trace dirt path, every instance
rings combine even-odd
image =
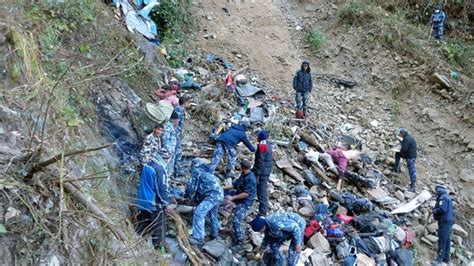
[[[271,1],[216,1],[208,0],[197,4],[196,13],[198,18],[197,47],[208,53],[223,56],[239,67],[249,65],[250,69],[257,70],[261,73],[260,79],[268,85],[279,91],[289,91],[293,73],[299,66],[301,62],[300,56],[292,41],[292,35],[286,19],[280,8]],[[222,10],[227,9],[228,13]]]

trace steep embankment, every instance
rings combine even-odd
[[[367,128],[372,133],[359,135],[371,150],[377,152],[381,158],[392,156],[391,148],[394,143],[394,135],[398,127],[405,127],[412,131],[419,144],[419,157],[417,163],[419,188],[433,189],[433,182],[443,182],[454,192],[459,222],[472,229],[473,220],[469,217],[473,212],[473,165],[474,126],[472,90],[472,80],[465,75],[461,79],[452,79],[452,88],[448,90],[436,86],[429,80],[434,71],[447,76],[456,68],[447,63],[443,54],[444,48],[428,37],[429,29],[411,24],[403,11],[389,12],[380,7],[358,1],[347,4],[331,4],[321,1],[304,2],[290,1],[273,2],[233,1],[222,3],[204,1],[196,7],[200,26],[195,45],[206,52],[226,56],[239,67],[248,65],[252,71],[259,73],[270,95],[286,95],[287,107],[291,107],[292,100],[291,78],[302,60],[310,58],[314,75],[334,74],[356,79],[359,85],[351,90],[335,87],[317,78],[316,89],[311,97],[311,105],[316,109],[309,114],[318,117],[319,122],[338,128],[342,126],[338,117],[343,116],[343,123],[350,123]],[[322,48],[315,52],[305,35],[313,29],[322,34]],[[392,176],[393,182],[408,184],[408,178]],[[434,254],[428,249],[422,249],[422,256],[428,259]],[[375,120],[379,126],[370,125]],[[465,68],[469,76],[470,68]]]

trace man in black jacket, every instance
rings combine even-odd
[[[258,141],[257,150],[255,154],[255,161],[253,171],[256,177],[257,183],[257,196],[259,203],[259,216],[266,216],[268,209],[269,205],[268,200],[268,185],[269,177],[272,171],[272,167],[273,163],[272,158],[272,144],[268,141],[269,131],[263,130],[259,132],[257,139]]]
[[[400,170],[400,159],[403,158],[406,160],[408,168],[410,178],[411,182],[409,190],[415,193],[416,179],[416,175],[415,162],[417,155],[417,145],[414,139],[404,127],[399,130],[399,135],[401,138],[401,147],[400,151],[395,153],[395,165],[393,171],[399,174]]]
[[[312,76],[310,71],[311,71],[309,62],[305,61],[301,64],[301,68],[294,77],[293,82],[293,87],[296,92],[296,99],[297,111],[303,111],[306,116],[307,110],[307,105],[309,94],[312,90],[313,86]]]

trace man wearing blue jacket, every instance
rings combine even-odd
[[[244,233],[242,232],[242,228],[241,223],[244,219],[248,211],[252,207],[256,194],[256,187],[257,185],[255,176],[251,170],[251,165],[250,161],[246,160],[242,160],[241,165],[242,174],[237,180],[230,185],[224,187],[224,190],[229,190],[228,194],[225,198],[230,201],[234,202],[236,205],[235,211],[233,219],[233,225],[237,242],[237,244],[234,248],[240,251],[242,249],[244,238]]]
[[[401,172],[400,171],[400,162],[401,158],[405,159],[407,163],[409,174],[411,182],[409,190],[415,193],[416,189],[416,173],[415,162],[417,155],[417,146],[416,142],[413,137],[409,134],[408,130],[404,128],[399,128],[399,135],[401,138],[401,147],[400,151],[395,153],[395,165],[393,171],[397,173]]]
[[[186,187],[184,198],[190,198],[198,205],[194,211],[192,223],[192,236],[189,242],[193,245],[200,247],[204,244],[205,230],[205,220],[208,215],[210,223],[211,235],[213,238],[217,238],[220,228],[220,223],[218,217],[218,208],[224,197],[224,194],[217,177],[212,174],[208,166],[204,164],[198,159],[193,159],[193,168],[191,172],[191,176]]]
[[[258,216],[250,222],[251,227],[253,231],[265,233],[260,249],[265,251],[269,247],[269,251],[265,252],[263,259],[266,265],[284,266],[284,261],[283,256],[280,250],[280,246],[286,241],[291,239],[290,245],[287,258],[287,266],[294,266],[298,263],[299,256],[302,250],[303,240],[303,236],[306,224],[305,220],[297,214],[289,212],[287,213],[279,213],[270,215],[266,217]]]
[[[438,221],[438,256],[433,265],[441,265],[442,262],[449,264],[450,258],[450,248],[451,244],[450,237],[454,219],[454,213],[452,201],[448,194],[447,190],[444,186],[438,185],[435,188],[437,196],[435,207],[432,211],[434,219]]]
[[[155,248],[158,249],[164,246],[165,236],[166,235],[165,212],[169,205],[169,198],[168,185],[164,168],[155,157],[152,157],[151,161],[144,165],[141,174],[140,184],[139,185],[137,198],[138,198],[137,204],[139,212],[137,218],[136,232],[140,235],[144,235],[150,233],[152,234],[152,242]]]
[[[234,170],[237,158],[237,145],[242,142],[246,145],[246,146],[251,152],[255,152],[255,149],[248,139],[246,134],[247,126],[242,123],[231,126],[228,130],[227,130],[219,135],[216,140],[217,141],[215,149],[212,160],[209,166],[212,173],[213,173],[222,159],[225,151],[227,155],[227,160],[226,177],[228,177]]]
[[[295,75],[293,79],[293,88],[295,91],[295,98],[297,107],[297,111],[303,111],[306,116],[307,112],[307,105],[309,94],[313,88],[313,84],[311,70],[309,61],[304,61],[301,66],[301,68]]]
[[[445,13],[444,12],[440,10],[440,5],[436,5],[434,11],[431,16],[430,21],[435,37],[435,39],[440,40],[444,39],[443,38],[444,32],[444,25],[446,17]]]
[[[258,141],[257,150],[255,154],[255,161],[253,171],[256,177],[257,183],[257,196],[259,203],[259,210],[258,214],[261,216],[266,216],[268,211],[269,206],[268,199],[268,183],[270,175],[272,171],[273,162],[272,155],[272,144],[268,141],[269,135],[269,131],[263,130],[259,132],[257,139]]]

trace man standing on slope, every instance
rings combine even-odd
[[[443,40],[444,28],[444,24],[446,17],[446,16],[444,12],[440,10],[440,5],[436,5],[435,9],[431,16],[430,21],[430,25],[431,23],[433,31],[436,40]]]
[[[453,204],[451,199],[448,194],[448,192],[444,186],[437,185],[435,189],[437,194],[436,205],[432,211],[434,219],[438,221],[438,256],[436,260],[431,265],[441,265],[443,262],[449,265],[450,259],[450,248],[451,244],[450,237],[453,224],[454,218]]]
[[[304,61],[301,66],[301,68],[295,75],[293,79],[293,87],[296,93],[295,98],[296,102],[297,114],[303,112],[303,118],[307,113],[307,104],[310,92],[312,91],[313,85],[312,77],[311,73],[310,64],[308,61]]]
[[[269,132],[265,130],[261,130],[258,135],[257,139],[258,141],[257,150],[255,154],[255,161],[253,171],[256,177],[257,183],[257,196],[259,203],[259,210],[258,214],[261,216],[266,216],[268,211],[269,206],[268,197],[268,183],[270,175],[272,171],[273,160],[272,157],[272,144],[268,140],[269,136]]]
[[[395,153],[395,164],[393,172],[400,173],[400,162],[401,158],[405,159],[407,163],[409,174],[411,182],[409,190],[412,192],[416,192],[416,173],[415,162],[417,155],[417,146],[416,142],[413,137],[409,134],[408,130],[404,128],[399,128],[399,135],[401,139],[401,147],[400,151]]]

